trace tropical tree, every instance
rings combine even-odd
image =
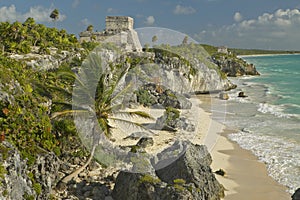
[[[187,45],[188,43],[188,36],[185,36],[182,42],[182,45]]]
[[[155,43],[158,39],[158,38],[155,34],[152,38],[152,43]]]
[[[99,144],[99,134],[104,134],[109,139],[113,141],[112,134],[112,128],[116,128],[118,127],[113,127],[110,121],[127,125],[133,126],[140,129],[146,129],[140,124],[129,120],[133,117],[140,117],[149,119],[153,119],[149,114],[139,111],[127,111],[121,110],[122,106],[122,102],[117,101],[128,91],[126,90],[132,86],[130,84],[120,90],[120,84],[124,79],[130,67],[125,65],[109,65],[109,70],[102,67],[103,62],[97,53],[93,54],[90,54],[87,60],[90,62],[84,62],[84,63],[81,69],[81,74],[77,75],[73,73],[67,72],[61,72],[59,76],[68,77],[75,80],[76,87],[73,90],[73,105],[69,102],[53,102],[57,104],[62,104],[68,108],[73,107],[73,109],[62,109],[64,110],[52,114],[52,119],[56,119],[60,117],[65,117],[71,115],[79,116],[93,112],[95,117],[95,121],[100,127],[100,131],[95,128],[92,128],[92,147],[90,155],[85,164],[61,180],[60,183],[67,183],[80,173],[84,169],[87,167],[94,156],[96,148]],[[89,89],[94,87],[95,82],[96,84],[95,91],[91,93]],[[69,98],[71,94],[69,92],[62,89]],[[88,81],[82,79],[82,77],[88,77]],[[77,91],[76,95],[74,95],[74,91]],[[117,116],[122,115],[122,118]],[[79,102],[84,102],[83,104]]]
[[[51,12],[50,17],[52,19],[54,20],[52,21],[57,21],[59,18],[59,13],[58,9],[55,9]]]
[[[89,25],[86,30],[90,32],[93,32],[94,28],[94,26],[93,25]]]

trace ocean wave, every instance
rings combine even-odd
[[[277,117],[282,118],[290,118],[294,117],[298,118],[300,116],[296,114],[284,113],[284,109],[285,109],[284,105],[273,105],[266,103],[259,103],[257,111],[258,111],[265,114],[271,114]]]
[[[300,144],[293,140],[286,140],[282,138],[277,138],[273,136],[260,135],[252,133],[248,130],[246,132],[242,131],[241,132],[229,135],[230,139],[237,142],[241,147],[245,149],[250,150],[257,156],[260,161],[266,163],[268,172],[270,176],[280,183],[288,187],[290,193],[294,192],[299,186],[300,180]]]

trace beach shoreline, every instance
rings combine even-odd
[[[268,175],[266,165],[258,160],[258,159],[251,151],[243,149],[235,142],[231,141],[227,136],[229,134],[233,134],[238,131],[229,129],[224,125],[214,119],[212,114],[208,109],[214,101],[214,97],[208,96],[198,96],[190,98],[193,105],[193,114],[186,110],[181,110],[182,114],[192,114],[193,118],[199,120],[195,134],[191,141],[193,144],[206,145],[212,157],[212,162],[211,167],[213,172],[222,169],[226,172],[226,176],[215,175],[220,184],[224,185],[225,191],[225,195],[224,200],[274,200],[286,200],[291,198],[285,186],[281,185]],[[165,148],[173,142],[175,135],[166,131],[157,131],[157,134],[153,137],[154,141],[154,145],[145,149],[149,153],[156,153]],[[138,110],[142,110],[149,113],[156,118],[162,115],[165,110],[155,109],[150,109],[139,107]],[[128,141],[124,141],[122,138],[126,137],[120,132],[116,132],[116,138],[120,138],[120,140],[116,142],[120,145],[133,145]],[[195,116],[195,112],[197,112],[197,116]]]
[[[285,54],[259,54],[245,55],[237,55],[238,58],[243,58],[252,57],[256,57],[271,56],[277,56],[292,55],[300,55],[300,53],[289,53],[291,54],[287,53]]]
[[[230,140],[228,137],[229,134],[233,134],[238,132],[238,130],[229,129],[229,128],[213,119],[209,109],[214,101],[214,97],[208,95],[198,96],[198,97],[202,103],[200,106],[205,112],[202,114],[209,116],[211,121],[207,123],[214,127],[212,132],[216,132],[213,134],[218,134],[218,137],[214,136],[215,140],[215,144],[209,150],[213,159],[211,167],[214,172],[220,169],[224,170],[226,174],[224,177],[216,174],[216,179],[225,187],[225,195],[224,200],[267,200],[284,200],[291,199],[291,195],[287,192],[288,188],[278,183],[271,177],[268,174],[266,166],[263,162],[259,161],[257,157],[250,151],[242,148],[235,142]],[[207,138],[212,134],[207,132],[203,138]]]
[[[216,175],[217,180],[225,187],[225,196],[224,200],[241,200],[239,199],[248,200],[274,200],[272,199],[281,200],[286,200],[291,198],[285,186],[281,185],[268,175],[266,165],[258,160],[256,156],[251,151],[243,149],[236,143],[228,139],[227,135],[236,132],[233,130],[225,129],[220,135],[214,148],[211,152],[211,154],[213,161],[211,166],[213,171],[216,171],[222,169],[226,172],[225,176]]]

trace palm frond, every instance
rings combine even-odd
[[[64,110],[66,111],[57,112],[53,113],[50,119],[54,119],[54,118],[66,116],[70,116],[74,114],[86,113],[90,112],[87,110]]]
[[[112,126],[110,126],[108,121],[107,118],[98,118],[98,121],[100,126],[106,137],[110,138],[112,134],[111,131]]]
[[[126,115],[130,116],[131,117],[140,117],[146,119],[154,119],[154,117],[153,117],[149,114],[145,112],[141,111],[118,111],[117,114]]]
[[[124,119],[112,117],[109,118],[109,119],[114,121],[117,125],[117,123],[122,123],[128,126],[129,127],[137,128],[137,129],[149,132],[153,134],[155,134],[154,132],[147,128],[142,125],[142,124],[135,122]]]

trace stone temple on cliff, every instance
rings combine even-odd
[[[80,42],[86,41],[107,42],[113,43],[123,48],[127,51],[141,52],[142,51],[142,47],[139,40],[137,32],[133,29],[134,22],[133,18],[126,16],[107,16],[106,19],[106,29],[101,32],[86,31],[82,32],[79,34],[80,38]]]

